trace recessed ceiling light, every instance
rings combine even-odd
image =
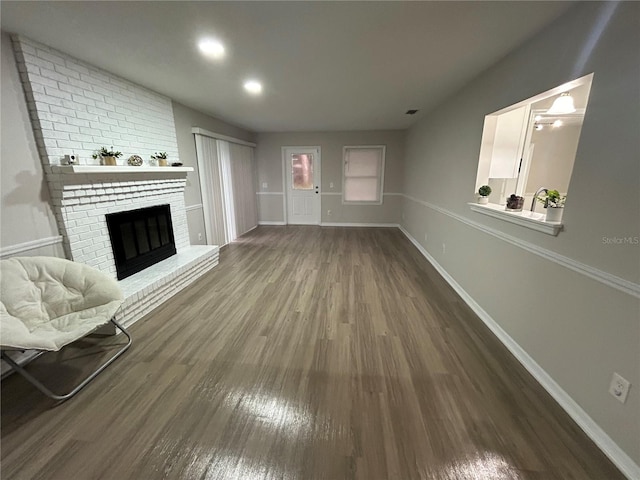
[[[215,59],[219,59],[223,58],[225,53],[225,49],[221,42],[217,40],[209,38],[201,40],[198,44],[200,51],[204,54],[210,57]]]
[[[252,94],[256,95],[261,93],[262,91],[262,87],[261,83],[255,80],[249,80],[244,83],[244,86],[245,90]]]
[[[540,121],[542,118],[542,116],[540,115],[536,115],[534,118],[535,121]]]
[[[554,127],[559,127],[563,125],[563,122],[560,120],[555,120],[552,125]]]

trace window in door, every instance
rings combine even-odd
[[[381,204],[383,200],[383,193],[385,154],[386,147],[382,146],[345,146],[343,150],[344,169],[343,174],[343,204]]]
[[[314,177],[313,172],[313,154],[309,153],[303,154],[291,154],[292,170],[292,188],[295,190],[313,190],[314,186],[313,181]]]

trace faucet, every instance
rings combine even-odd
[[[535,203],[538,196],[541,192],[547,193],[548,191],[549,190],[543,187],[540,187],[535,193],[532,200],[531,207],[531,212],[534,212],[535,210]]]

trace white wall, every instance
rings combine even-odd
[[[618,459],[640,462],[640,248],[632,239],[640,236],[640,171],[638,133],[640,129],[640,64],[638,55],[640,3],[582,3],[443,103],[408,132],[404,185],[406,195],[403,226],[472,298],[570,398],[567,402],[594,422],[596,434],[611,438],[624,451]],[[484,115],[591,72],[595,73],[571,181],[570,194],[564,214],[565,231],[554,237],[471,212],[466,204],[474,188]],[[606,392],[613,372],[618,372],[633,384],[626,404],[621,404]],[[631,243],[609,244],[605,239],[632,237]],[[621,453],[611,444],[608,452]]]
[[[59,236],[55,218],[49,203],[49,191],[45,181],[24,95],[9,36],[3,32],[0,39],[1,55],[0,85],[1,93],[1,138],[0,185],[1,198],[0,207],[0,246],[3,250],[35,241],[51,239]],[[22,251],[17,254],[44,254],[58,256],[64,256],[60,243]]]
[[[282,146],[321,146],[322,210],[321,221],[328,223],[398,223],[399,219],[398,214],[402,200],[398,193],[402,191],[404,146],[405,131],[396,130],[386,131],[315,132],[279,133],[258,133],[256,156],[257,162],[259,195],[258,193],[259,222],[284,222],[283,197]],[[342,183],[343,147],[347,145],[386,145],[386,151],[384,185],[383,205],[342,205]],[[267,188],[261,186],[266,182]]]

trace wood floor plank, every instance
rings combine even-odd
[[[221,264],[133,326],[134,346],[72,400],[56,406],[15,374],[2,382],[2,479],[196,479],[377,480],[618,479],[624,477],[545,392],[396,228],[259,227],[221,250]],[[53,388],[63,390],[123,342],[117,338],[90,338],[67,347],[62,354],[46,354],[27,367]]]

